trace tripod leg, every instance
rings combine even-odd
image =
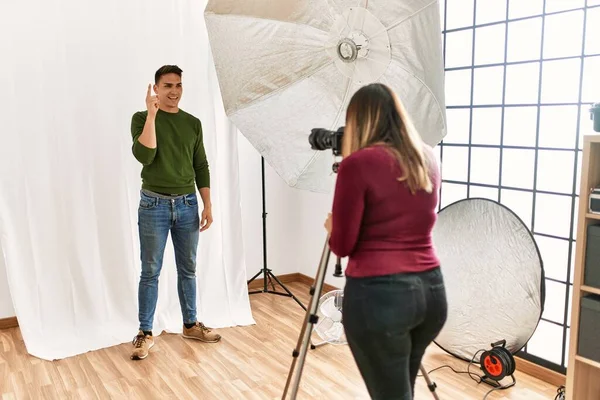
[[[327,237],[323,250],[319,266],[315,280],[315,285],[311,289],[311,298],[309,304],[309,308],[306,313],[304,321],[298,340],[296,347],[293,352],[293,359],[282,398],[285,400],[291,383],[291,399],[295,400],[297,395],[309,343],[314,324],[316,324],[318,319],[316,313],[327,267],[329,260],[330,252],[328,242],[330,237]],[[294,374],[297,362],[298,366],[295,376]]]
[[[263,270],[260,270],[259,272],[255,274],[252,278],[247,281],[247,284],[251,283],[253,281],[262,273],[263,273]]]
[[[433,396],[435,400],[439,400],[439,396],[438,398],[436,391],[435,393],[436,385],[436,384],[431,381],[428,374],[424,368],[421,363],[420,369],[426,382],[429,389],[432,393]]]
[[[293,298],[306,312],[307,309],[301,302],[285,285],[273,274],[269,271],[269,275],[287,292],[289,296]]]

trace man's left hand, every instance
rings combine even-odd
[[[201,215],[200,232],[202,232],[208,229],[209,228],[213,221],[212,215],[212,211],[210,207],[205,207],[203,210]]]

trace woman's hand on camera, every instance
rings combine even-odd
[[[325,222],[324,226],[328,234],[331,235],[332,227],[332,214],[328,212],[328,216]]]

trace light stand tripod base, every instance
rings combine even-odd
[[[265,161],[263,157],[261,157],[262,196],[262,200],[263,244],[263,268],[250,279],[247,282],[248,285],[260,275],[263,274],[263,289],[261,290],[250,291],[249,294],[266,293],[288,297],[292,297],[305,311],[307,309],[298,298],[275,276],[267,266],[267,246],[266,223],[266,219],[267,215],[266,210],[265,177]],[[273,290],[269,290],[267,280],[269,279],[273,279],[286,291],[284,293]]]
[[[254,280],[261,274],[264,274],[263,280],[264,280],[263,288],[259,290],[249,291],[249,294],[268,293],[287,297],[291,297],[306,311],[307,309],[303,304],[276,276],[272,273],[270,269],[264,269],[259,272],[247,282],[248,285]],[[267,279],[270,278],[276,281],[278,285],[282,287],[285,292],[280,292],[275,290],[271,290],[268,288]]]

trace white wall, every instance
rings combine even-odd
[[[326,238],[324,223],[328,213],[331,209],[333,194],[324,194],[298,190],[287,187],[282,187],[280,192],[290,192],[296,202],[284,212],[291,216],[295,216],[296,224],[288,227],[288,231],[293,231],[295,236],[294,247],[290,250],[290,254],[296,261],[296,271],[313,278],[316,276],[323,248]],[[344,286],[344,279],[334,277],[336,256],[332,253],[330,257],[330,262],[325,275],[325,282],[340,288]],[[344,259],[342,263],[344,269],[346,264]]]

